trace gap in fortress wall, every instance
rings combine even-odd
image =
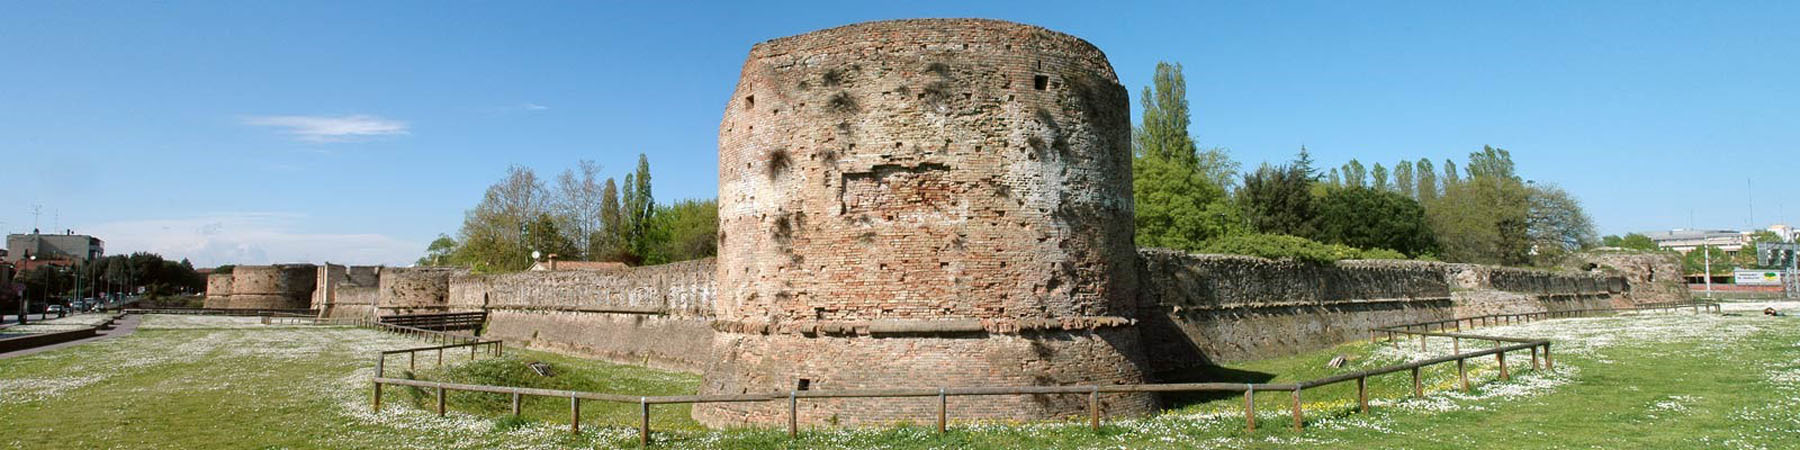
[[[537,349],[704,374],[701,394],[967,386],[1078,385],[1186,381],[1191,369],[1221,362],[1285,355],[1367,338],[1368,328],[1470,315],[1571,310],[1686,299],[1678,264],[1669,254],[1595,255],[1583,269],[1558,272],[1414,261],[1348,261],[1325,265],[1134,248],[1128,99],[1102,52],[1084,40],[1038,27],[992,20],[930,19],[863,23],[768,41],[752,47],[720,127],[719,258],[655,266],[605,270],[476,274],[453,269],[310,266],[306,275],[278,266],[241,266],[228,278],[208,278],[208,305],[262,304],[263,295],[295,296],[327,317],[371,317],[433,312],[487,312],[486,336]],[[798,414],[803,423],[876,423],[935,420],[931,401],[835,399],[805,402]],[[956,405],[962,419],[1032,420],[1086,414],[1086,400],[1069,396],[995,396]],[[786,421],[785,404],[696,404],[695,419],[714,427]],[[1154,411],[1159,400],[1147,393],[1101,395],[1107,414],[1132,415]]]

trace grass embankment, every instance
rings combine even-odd
[[[1485,329],[1480,333],[1552,338],[1558,362],[1556,371],[1531,371],[1528,352],[1508,357],[1514,380],[1497,383],[1491,357],[1469,367],[1477,385],[1472,393],[1457,392],[1453,364],[1426,370],[1428,398],[1409,400],[1410,378],[1405,372],[1371,380],[1374,413],[1355,414],[1353,383],[1305,391],[1307,431],[1289,431],[1286,393],[1260,396],[1258,431],[1244,432],[1240,397],[1193,401],[1154,417],[1112,420],[1097,434],[1080,421],[1032,424],[959,424],[944,436],[927,427],[804,431],[799,441],[789,441],[782,430],[701,431],[686,416],[686,408],[658,405],[654,419],[661,445],[715,448],[835,447],[840,448],[1262,448],[1285,447],[1479,448],[1782,448],[1800,447],[1800,321],[1792,317],[1676,315],[1557,320]],[[6,446],[36,448],[143,447],[531,448],[635,445],[635,406],[583,402],[584,435],[566,434],[567,400],[543,399],[526,402],[525,419],[507,419],[505,396],[451,395],[451,417],[434,417],[428,392],[390,391],[389,407],[379,414],[369,413],[367,384],[373,351],[421,345],[416,341],[357,329],[259,326],[242,320],[211,328],[224,318],[173,318],[155,315],[137,335],[0,362],[0,423],[22,425],[24,431],[0,439]],[[439,370],[421,367],[418,377],[653,395],[694,392],[697,377],[509,349],[510,358]],[[1438,340],[1422,353],[1415,342],[1395,348],[1360,343],[1310,354],[1231,365],[1232,377],[1279,383],[1374,367],[1449,351],[1449,341]],[[547,379],[526,371],[524,360],[551,362],[559,373]],[[1354,358],[1346,368],[1326,369],[1323,363],[1339,353]],[[389,361],[390,370],[405,369],[402,359]]]

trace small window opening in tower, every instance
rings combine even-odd
[[[1049,77],[1045,75],[1038,75],[1034,77],[1034,88],[1041,91],[1047,89],[1049,80]]]

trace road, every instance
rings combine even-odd
[[[2,359],[33,354],[82,344],[99,340],[128,335],[134,332],[141,319],[141,315],[127,315],[115,322],[112,329],[99,331],[98,336],[45,346],[10,352],[0,352],[0,359]]]

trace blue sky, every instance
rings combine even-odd
[[[1751,186],[1759,226],[1800,214],[1800,200],[1786,205],[1800,132],[1800,2],[1194,2],[1112,5],[1102,2],[861,2],[677,4],[673,2],[23,2],[0,0],[0,187],[0,230],[28,231],[34,205],[42,205],[41,228],[71,228],[107,239],[109,253],[148,250],[209,264],[305,261],[407,264],[439,233],[454,233],[465,212],[510,164],[527,165],[547,177],[590,158],[621,178],[640,152],[650,155],[658,199],[713,197],[716,189],[716,128],[746,52],[755,42],[858,21],[918,17],[986,17],[1036,24],[1082,37],[1103,49],[1135,98],[1159,59],[1185,64],[1197,141],[1226,148],[1247,166],[1288,159],[1304,143],[1323,164],[1455,158],[1488,144],[1510,149],[1527,179],[1560,184],[1582,199],[1604,233],[1695,226],[1741,228],[1751,223]]]

